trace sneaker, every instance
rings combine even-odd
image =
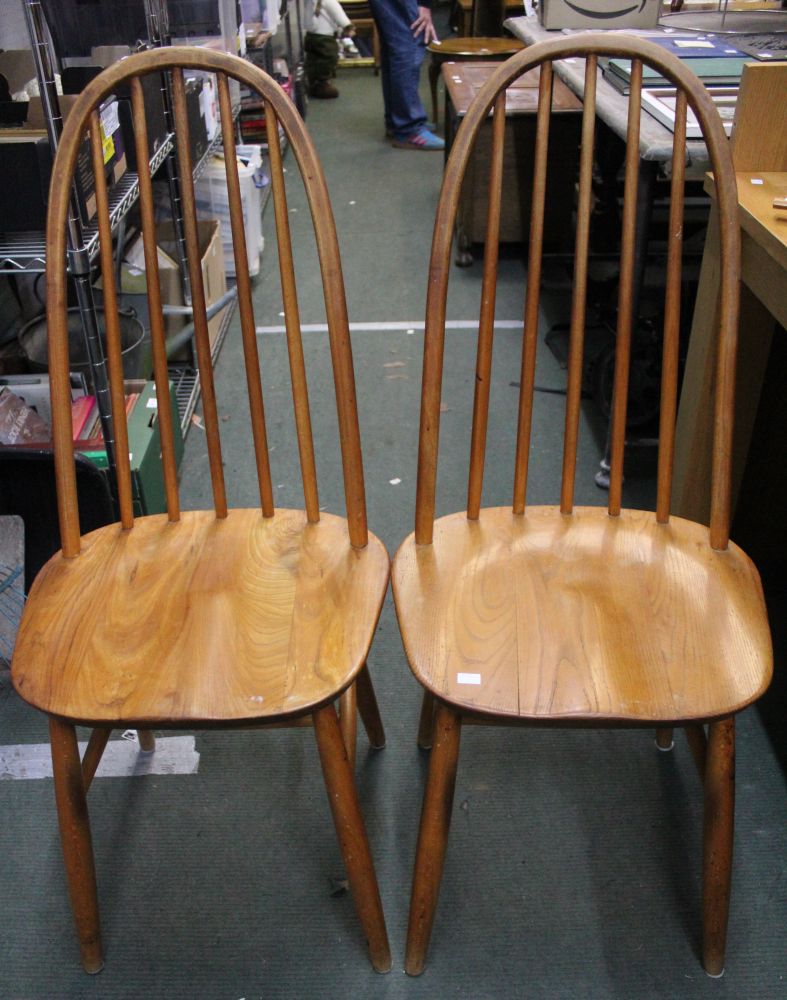
[[[360,58],[361,54],[351,38],[350,37],[339,39],[340,53],[339,51],[340,57],[351,58]]]
[[[404,139],[400,139],[395,136],[392,140],[392,145],[397,148],[411,149],[425,151],[439,151],[444,150],[445,146],[444,140],[430,131],[426,128],[422,127]]]
[[[438,127],[437,122],[426,120],[421,127],[426,129],[430,132],[436,132]],[[385,133],[386,138],[390,139],[394,137],[394,132],[392,128],[386,125]]]
[[[331,99],[339,97],[339,91],[334,85],[327,81],[314,83],[310,88],[309,93],[311,97],[319,99]]]

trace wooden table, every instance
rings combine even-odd
[[[740,333],[733,454],[732,509],[739,494],[775,326],[787,327],[787,212],[774,210],[773,197],[787,197],[787,172],[737,172],[742,247]],[[676,514],[708,524],[716,334],[716,318],[719,265],[719,236],[718,215],[712,208],[700,277],[678,416],[673,491],[673,508]],[[705,189],[714,196],[712,177],[706,178]]]

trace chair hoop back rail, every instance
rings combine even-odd
[[[167,510],[170,522],[180,518],[161,300],[158,278],[147,134],[139,76],[171,69],[177,151],[183,188],[184,227],[194,308],[195,340],[199,367],[216,517],[226,518],[227,509],[202,275],[199,260],[196,214],[183,79],[184,69],[217,73],[237,278],[239,306],[262,514],[273,517],[273,501],[258,362],[227,77],[232,77],[258,92],[265,102],[275,218],[281,254],[280,267],[296,424],[307,517],[311,523],[319,520],[317,485],[278,123],[282,127],[300,167],[310,205],[324,288],[338,415],[348,525],[352,546],[364,547],[368,540],[361,450],[347,312],[337,238],[323,173],[298,111],[277,83],[260,69],[235,56],[187,47],[173,47],[133,55],[110,67],[81,92],[64,127],[53,170],[47,230],[47,314],[53,401],[53,427],[63,554],[69,559],[80,552],[79,525],[73,464],[66,315],[66,228],[70,191],[61,178],[72,177],[84,132],[89,129],[96,183],[102,276],[107,309],[107,361],[118,448],[117,471],[120,517],[124,529],[133,525],[127,431],[124,416],[122,371],[106,185],[103,176],[97,106],[119,84],[130,79],[139,176],[143,236],[151,320],[151,338],[160,425]]]
[[[489,212],[481,302],[467,509],[469,519],[478,519],[485,456],[495,302],[505,105],[505,88],[528,70],[541,66],[533,189],[513,505],[514,513],[524,513],[533,396],[553,60],[585,56],[586,68],[562,482],[560,511],[572,512],[580,403],[595,116],[595,91],[599,56],[614,56],[632,59],[621,252],[621,266],[614,383],[609,515],[620,514],[632,317],[631,313],[643,61],[658,70],[679,89],[672,163],[672,191],[661,402],[657,521],[669,521],[676,404],[686,106],[691,108],[702,127],[715,180],[721,224],[722,262],[711,497],[710,544],[714,549],[725,550],[729,540],[732,415],[737,344],[740,255],[736,184],[727,138],[714,104],[702,84],[678,58],[646,40],[589,33],[578,38],[560,38],[528,47],[501,65],[478,94],[460,126],[446,166],[436,218],[429,271],[420,427],[415,531],[417,544],[430,544],[434,522],[441,388],[449,266],[453,229],[463,179],[476,137],[493,107],[493,138],[489,185]]]

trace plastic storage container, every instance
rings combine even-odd
[[[238,145],[237,150],[241,198],[249,264],[249,275],[256,276],[259,272],[264,243],[262,232],[262,194],[269,181],[263,170],[262,147],[258,145]],[[224,158],[216,155],[209,161],[195,186],[198,215],[202,218],[219,220],[227,276],[235,276],[235,262],[233,254]]]

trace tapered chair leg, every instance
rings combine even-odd
[[[84,788],[85,794],[89,789],[104,752],[112,731],[108,729],[95,728],[92,732],[82,760],[82,767]]]
[[[710,976],[717,977],[723,975],[730,894],[733,844],[735,769],[735,738],[734,717],[709,724],[705,770],[703,873],[703,966]]]
[[[655,740],[657,748],[664,752],[671,751],[674,747],[673,731],[672,727],[657,728]]]
[[[155,750],[156,744],[154,732],[147,730],[138,730],[137,734],[140,750],[146,753],[153,753]]]
[[[372,748],[379,749],[385,747],[386,737],[371,677],[368,666],[364,665],[356,680],[358,710]]]
[[[367,942],[372,965],[378,973],[390,971],[392,962],[380,895],[368,841],[342,734],[333,704],[327,706],[313,713],[314,728],[329,800],[354,902]]]
[[[75,728],[72,724],[50,717],[50,734],[55,792],[62,848],[69,893],[76,926],[83,966],[86,972],[93,974],[100,972],[103,966],[95,870],[82,767],[80,759]]]
[[[429,749],[432,747],[435,712],[435,703],[434,698],[431,693],[425,690],[423,696],[418,730],[417,743],[421,749]]]
[[[456,712],[441,703],[436,710],[433,731],[433,742],[428,779],[423,802],[410,906],[405,964],[405,971],[411,975],[419,975],[424,968],[441,881],[452,808],[461,732],[461,718]]]
[[[339,703],[339,714],[341,730],[351,769],[355,770],[357,739],[357,691],[356,684],[353,684],[342,693]]]

